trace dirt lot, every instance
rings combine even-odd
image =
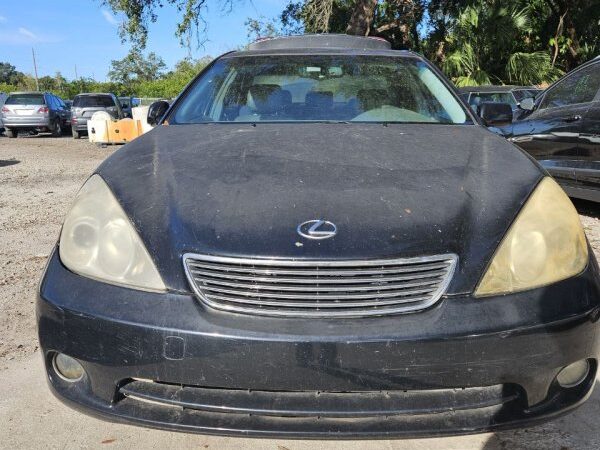
[[[257,440],[198,436],[164,432],[102,422],[74,412],[58,402],[47,389],[36,337],[34,303],[36,288],[47,257],[56,240],[61,222],[77,190],[93,169],[117,148],[98,148],[84,140],[75,141],[70,138],[29,137],[16,139],[0,138],[0,448],[114,448],[248,448],[281,450],[350,448],[355,449],[441,449],[511,449],[516,448],[551,449],[600,448],[600,433],[598,425],[600,414],[600,389],[596,389],[590,400],[573,414],[541,427],[518,431],[451,438],[396,441],[344,442]],[[600,250],[600,207],[587,203],[577,203],[587,233],[597,255]]]

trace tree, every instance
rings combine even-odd
[[[22,82],[24,77],[24,74],[16,70],[16,67],[7,62],[0,62],[0,83],[16,85]]]
[[[532,32],[530,18],[526,9],[519,10],[513,6],[507,6],[500,0],[481,1],[462,10],[450,25],[445,41],[448,52],[442,64],[443,69],[455,82],[458,86],[511,83],[516,84],[537,84],[554,81],[562,72],[552,66],[550,55],[547,51],[524,52],[528,37]]]
[[[371,27],[375,13],[375,9],[377,6],[378,0],[357,0],[353,9],[352,15],[345,31],[349,34],[366,36],[370,34]]]
[[[120,60],[115,60],[111,61],[111,68],[108,74],[109,79],[114,82],[119,83],[131,89],[136,82],[145,82],[157,80],[163,75],[166,65],[161,58],[151,51],[146,58],[138,49],[132,49],[127,56]]]
[[[123,41],[130,39],[137,48],[144,49],[146,45],[149,24],[156,22],[158,18],[157,9],[162,8],[164,4],[173,5],[181,14],[181,20],[177,25],[175,34],[179,39],[181,44],[190,48],[194,33],[199,46],[201,41],[200,36],[207,26],[203,17],[203,13],[210,0],[102,0],[115,14],[122,13],[128,19],[120,25],[119,32]],[[241,0],[219,0],[215,3],[220,5],[222,9],[232,11],[234,3]]]

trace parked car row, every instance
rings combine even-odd
[[[600,202],[600,56],[569,73],[533,98],[524,98],[518,103],[519,113],[514,115],[514,120],[493,124],[494,130],[502,135],[537,159],[548,172],[553,175],[571,197]],[[512,108],[510,102],[495,104],[485,101],[475,107],[481,117],[490,108]]]
[[[66,131],[70,129],[74,138],[79,139],[83,134],[87,134],[87,121],[96,111],[104,111],[111,115],[116,120],[132,116],[132,108],[135,104],[133,97],[118,97],[111,93],[85,93],[76,95],[73,101],[66,101],[49,92],[14,92],[7,96],[0,93],[0,132],[3,127],[8,137],[16,138],[20,132],[36,133],[49,132],[54,136],[60,136]]]
[[[55,136],[61,136],[64,130],[70,127],[70,112],[63,100],[53,94],[46,92],[16,92],[10,94],[6,99],[1,109],[1,116],[6,135],[11,138],[16,137],[19,132],[24,131],[36,133],[39,132],[50,132]]]

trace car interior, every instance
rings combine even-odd
[[[184,104],[176,110],[174,123],[285,121],[366,121],[464,123],[466,117],[460,105],[443,84],[426,68],[395,65],[370,66],[334,64],[312,62],[312,64],[284,63],[280,64],[268,64],[221,68],[213,80],[209,74],[195,86]]]

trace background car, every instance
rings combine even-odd
[[[521,101],[526,98],[533,98],[543,90],[536,87],[518,86],[470,86],[458,88],[462,97],[471,107],[476,112],[477,106],[484,102],[503,103],[509,104],[513,110],[513,114],[516,118],[521,112],[518,107]]]
[[[0,110],[4,102],[8,95],[2,92],[0,92]],[[1,135],[4,131],[4,128],[1,115],[0,113],[0,133]]]
[[[557,180],[571,197],[600,201],[600,56],[571,72],[551,86],[533,102],[529,101],[520,105],[527,109],[511,126],[503,128],[505,136],[536,158]]]
[[[9,95],[1,109],[1,115],[6,135],[11,138],[17,137],[19,131],[40,132],[50,132],[57,137],[62,135],[63,131],[70,126],[70,112],[62,100],[53,94],[46,92],[16,92]]]
[[[132,108],[136,106],[138,106],[138,102],[132,97],[119,97],[118,99],[122,110],[126,118],[127,117],[132,118]]]
[[[119,120],[125,117],[118,98],[113,93],[83,93],[74,97],[71,113],[72,136],[76,139],[80,138],[82,134],[87,135],[87,122],[95,112],[104,111],[111,115],[115,119]]]

